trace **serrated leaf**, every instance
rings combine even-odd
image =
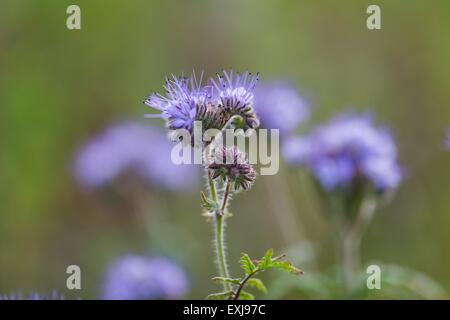
[[[258,269],[264,270],[265,269],[271,264],[272,260],[273,253],[273,249],[268,249],[265,254],[263,258],[258,262]]]
[[[202,207],[209,211],[216,211],[218,210],[218,206],[217,202],[213,201],[213,200],[208,198],[203,192],[200,192],[201,203]]]
[[[223,300],[227,299],[231,296],[233,295],[233,291],[229,290],[231,291],[228,291],[216,293],[211,294],[206,297],[206,299],[211,300]]]
[[[218,283],[225,283],[238,284],[236,285],[240,284],[240,279],[234,278],[219,277],[215,277],[211,279]]]
[[[243,253],[242,252],[239,262],[241,267],[247,275],[248,275],[254,272],[255,268],[255,266],[248,255],[249,254]]]
[[[200,191],[200,197],[202,201],[202,203],[206,203],[207,202],[207,198],[203,191]]]
[[[277,268],[297,275],[303,274],[303,271],[293,266],[290,262],[286,261],[274,261],[267,267],[270,268]]]
[[[239,296],[239,300],[253,300],[255,299],[254,295],[250,293],[245,291],[241,291]]]
[[[268,291],[267,289],[261,280],[257,278],[250,278],[246,283],[247,285],[255,288],[259,290],[264,293],[267,293]]]

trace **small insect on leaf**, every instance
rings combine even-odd
[[[253,279],[249,279],[246,284],[249,286],[253,287],[266,294],[267,294],[268,290],[267,289],[261,280],[257,278],[251,278]]]
[[[211,294],[206,297],[206,299],[211,300],[225,300],[229,298],[233,295],[233,291],[229,290],[231,291],[228,291],[216,293]]]
[[[254,272],[255,268],[256,268],[254,264],[246,253],[242,253],[241,256],[240,260],[239,260],[241,268],[242,268],[247,275],[248,275]]]

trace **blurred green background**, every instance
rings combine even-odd
[[[0,16],[0,292],[59,289],[69,297],[96,298],[104,269],[111,259],[126,252],[165,254],[178,261],[189,272],[192,288],[189,297],[200,298],[217,289],[209,279],[216,274],[211,249],[211,227],[200,214],[198,188],[186,193],[169,194],[151,188],[117,195],[106,192],[85,193],[74,182],[71,167],[76,149],[92,136],[116,121],[142,117],[148,110],[141,101],[149,92],[161,90],[164,75],[204,69],[208,76],[225,67],[260,71],[262,79],[290,79],[311,103],[312,117],[301,131],[344,110],[371,110],[377,121],[392,128],[407,176],[390,205],[379,211],[363,240],[362,253],[364,263],[374,260],[404,265],[426,273],[450,292],[450,232],[450,154],[442,148],[443,132],[450,124],[450,73],[448,59],[450,55],[450,3],[446,1],[257,1],[52,1],[2,0]],[[334,262],[330,228],[320,209],[310,181],[284,165],[279,175],[260,177],[251,192],[237,197],[232,205],[234,216],[228,225],[228,248],[232,269],[237,271],[237,260],[242,250],[257,258],[269,246],[278,251],[307,239],[320,248],[319,270],[327,271]],[[66,266],[78,264],[82,271],[82,290],[76,293],[65,290]],[[370,31],[366,28],[366,9],[369,4],[379,4],[382,11],[382,30]],[[81,6],[82,30],[66,30],[66,8],[70,3]],[[145,192],[151,235],[147,235],[132,192]],[[273,206],[274,198],[283,197],[283,206]],[[299,298],[300,294],[292,292],[284,297]],[[159,120],[149,120],[154,125],[163,125]]]

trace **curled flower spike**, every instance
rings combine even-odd
[[[204,130],[212,128],[223,128],[226,124],[230,118],[230,115],[222,109],[217,107],[218,106],[210,102],[197,106],[196,120],[202,122]]]
[[[247,71],[242,76],[239,72],[234,76],[233,71],[231,68],[229,74],[223,69],[223,75],[217,73],[217,79],[211,79],[211,82],[215,91],[215,93],[220,101],[220,105],[230,116],[235,115],[239,115],[243,117],[247,125],[251,128],[255,128],[259,127],[259,120],[253,108],[253,104],[254,96],[253,91],[257,82],[259,79],[259,73],[253,75]]]
[[[247,190],[252,186],[256,178],[256,173],[251,164],[249,164],[245,156],[237,147],[227,148],[216,148],[209,159],[208,168],[213,179],[219,178],[224,180],[224,181],[228,179],[231,183],[235,191],[239,191],[240,189]]]

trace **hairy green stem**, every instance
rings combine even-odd
[[[225,220],[224,211],[226,207],[229,197],[230,187],[228,182],[224,193],[223,200],[220,208],[214,212],[215,244],[214,248],[215,248],[216,261],[218,266],[219,275],[222,277],[229,278],[229,274],[227,264],[226,254],[225,247]],[[208,185],[210,190],[210,194],[213,201],[217,203],[217,195],[216,186],[214,181],[209,173],[207,171],[208,181]],[[224,282],[224,291],[232,290],[230,284]]]
[[[217,195],[216,191],[215,184],[210,174],[207,172],[208,179],[210,192],[212,199],[215,202],[217,202]]]
[[[357,285],[357,280],[360,269],[360,251],[361,241],[365,231],[373,216],[376,206],[375,200],[371,197],[366,197],[362,202],[355,220],[348,226],[344,226],[345,229],[342,231],[340,240],[341,248],[340,257],[341,255],[341,271],[345,289],[347,293],[349,293],[354,290]]]
[[[221,277],[229,278],[229,274],[226,260],[225,245],[224,226],[225,228],[224,221],[224,216],[218,212],[215,215],[215,222],[216,246],[215,244],[217,262],[219,271]],[[224,282],[224,290],[227,291],[231,289],[230,284]]]
[[[215,250],[216,260],[218,267],[219,274],[221,277],[230,278],[227,264],[227,260],[225,246],[225,212],[229,199],[231,188],[231,184],[227,179],[225,190],[223,196],[222,203],[218,209],[214,212],[215,236]],[[218,205],[218,200],[215,181],[212,178],[207,169],[205,168],[208,179],[208,185],[211,197],[214,202]],[[232,289],[230,283],[224,283],[223,286],[225,291],[229,291]],[[206,160],[206,157],[212,144],[205,150],[204,156]],[[231,123],[231,119],[230,119],[225,127]]]
[[[342,232],[340,242],[341,246],[341,250],[340,254],[341,258],[341,265],[342,279],[344,286],[345,292],[348,294],[352,292],[355,288],[356,284],[356,278],[358,274],[360,265],[360,255],[359,253],[360,249],[361,235],[354,233],[350,230]]]
[[[226,187],[224,193],[223,201],[222,203],[221,210],[221,214],[224,214],[229,198],[231,190],[231,184],[229,180],[227,180]]]

